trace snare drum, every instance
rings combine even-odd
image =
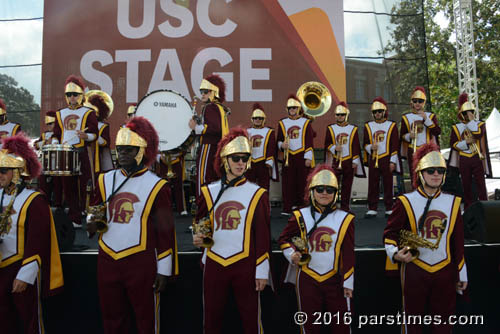
[[[42,146],[42,167],[44,175],[63,176],[67,176],[80,175],[80,164],[78,152],[73,146],[70,145],[52,144]]]
[[[142,98],[139,102],[136,108],[136,116],[143,116],[151,122],[157,131],[159,138],[159,151],[170,151],[174,150],[187,151],[194,141],[194,136],[188,124],[193,115],[193,110],[189,101],[177,92],[169,90],[158,90],[150,93]]]

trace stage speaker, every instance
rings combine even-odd
[[[479,241],[485,243],[500,243],[500,225],[499,221],[500,213],[500,201],[478,201],[473,204],[465,211],[463,216],[464,226],[464,235],[466,239]]]
[[[58,242],[60,252],[63,252],[72,250],[73,245],[75,238],[75,231],[72,222],[62,208],[51,208],[52,210]]]

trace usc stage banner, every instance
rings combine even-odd
[[[69,74],[76,74],[83,77],[90,89],[100,89],[110,94],[115,104],[115,110],[110,120],[112,137],[125,118],[127,105],[138,102],[147,93],[157,90],[174,90],[190,101],[198,94],[201,78],[212,73],[218,74],[227,82],[226,104],[232,111],[228,118],[230,126],[250,124],[251,107],[254,102],[262,103],[267,115],[266,125],[276,127],[278,120],[286,116],[286,99],[289,93],[295,93],[300,85],[308,81],[318,81],[327,86],[332,95],[332,109],[338,101],[346,99],[345,82],[343,0],[112,0],[68,1],[64,0],[45,0],[43,40],[42,97],[42,112],[64,107],[64,81]],[[322,146],[324,133],[323,124],[332,122],[333,118],[329,112],[320,122],[316,120],[313,124],[317,133],[316,144]]]

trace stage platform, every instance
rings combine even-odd
[[[389,315],[397,315],[401,300],[399,278],[387,276],[384,271],[385,253],[382,243],[382,234],[386,221],[384,213],[381,209],[377,218],[363,219],[366,205],[356,204],[351,207],[357,217],[355,223],[356,263],[353,311],[353,333],[400,333],[399,326],[380,323],[376,325],[374,316]],[[89,240],[83,230],[77,230],[75,242],[77,249],[88,248],[83,251],[62,252],[63,267],[65,278],[65,290],[63,294],[51,298],[45,301],[44,317],[46,321],[47,333],[102,333],[102,324],[99,308],[96,276],[97,248],[97,239]],[[176,216],[176,224],[179,253],[180,276],[170,283],[161,297],[161,333],[202,333],[202,311],[201,284],[202,272],[199,265],[200,253],[192,244],[191,234],[186,232],[192,218]],[[467,243],[465,252],[470,284],[469,302],[459,298],[457,305],[457,315],[483,315],[483,325],[455,326],[454,333],[499,333],[500,293],[498,286],[500,279],[500,244],[476,245]],[[263,322],[266,333],[298,333],[298,327],[293,324],[293,315],[296,310],[296,300],[293,288],[279,285],[274,293],[268,288],[261,294]],[[281,217],[279,208],[273,208],[272,212],[271,227],[273,242],[272,266],[275,277],[280,277],[286,262],[275,242],[287,222],[287,218]],[[234,302],[231,298],[225,317],[224,333],[243,333]],[[360,326],[358,319],[372,321],[371,325]]]

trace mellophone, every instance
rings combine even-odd
[[[80,175],[80,163],[78,151],[71,145],[63,144],[49,144],[42,147],[41,163],[42,167],[42,172],[44,175],[59,176],[67,176]]]

